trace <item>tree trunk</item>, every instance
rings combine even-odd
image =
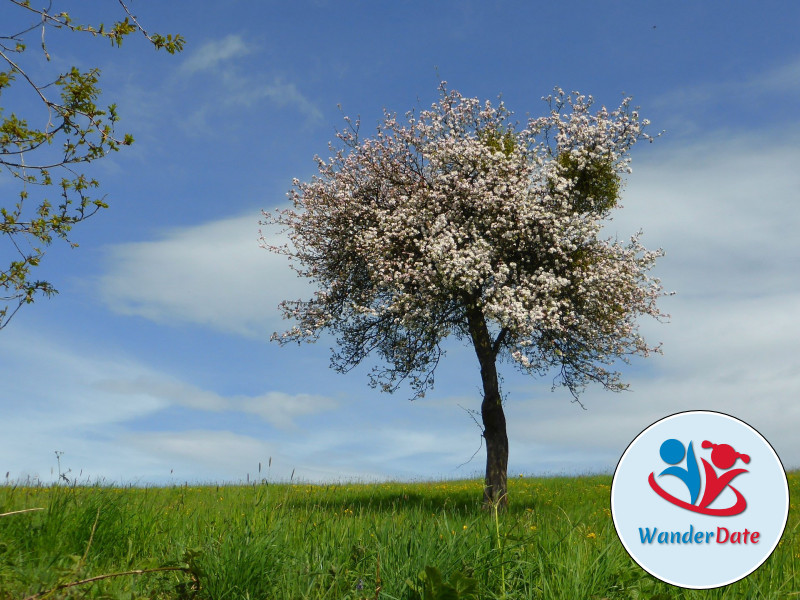
[[[484,492],[484,504],[497,504],[502,508],[508,504],[507,487],[508,441],[505,418],[499,391],[495,397],[491,397],[485,394],[481,409],[484,428],[483,436],[486,442],[487,452]],[[484,390],[487,382],[484,378]]]
[[[484,504],[490,506],[495,504],[502,508],[508,505],[507,487],[508,441],[505,417],[500,392],[496,363],[497,352],[493,345],[484,316],[477,308],[468,313],[469,328],[474,347],[480,364],[483,389],[483,398],[481,408],[483,427],[483,436],[486,442],[487,456],[484,490]]]

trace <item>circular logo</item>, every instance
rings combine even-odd
[[[635,438],[623,453],[615,471],[611,492],[612,517],[618,535],[627,552],[648,573],[672,585],[695,589],[708,589],[730,584],[750,574],[764,562],[779,543],[787,522],[789,505],[788,482],[780,460],[771,445],[751,426],[729,415],[708,411],[692,411],[671,415],[652,424]]]

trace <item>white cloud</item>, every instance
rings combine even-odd
[[[143,366],[124,357],[95,356],[88,359],[73,343],[56,343],[40,332],[29,332],[16,322],[13,327],[4,329],[0,351],[0,378],[3,382],[1,400],[15,409],[4,414],[5,423],[12,429],[10,421],[38,423],[37,430],[74,430],[80,432],[98,426],[113,426],[164,409],[167,404],[162,399],[151,397],[135,403],[109,402],[107,396],[91,388],[95,383],[108,378],[131,378],[142,372]]]
[[[249,106],[262,99],[268,99],[280,107],[290,106],[306,116],[311,121],[320,121],[323,116],[321,111],[301,93],[294,83],[287,83],[277,78],[269,83],[262,83],[251,90],[240,89],[238,94],[229,98],[230,101]]]
[[[264,76],[262,68],[254,71],[252,65],[244,68],[235,64],[234,59],[246,56],[254,52],[256,48],[247,42],[239,35],[229,35],[222,39],[207,42],[185,60],[181,68],[184,73],[191,75],[211,71],[216,79],[209,93],[215,96],[213,100],[195,103],[196,108],[184,119],[185,128],[191,132],[206,130],[208,126],[207,120],[213,115],[218,115],[221,106],[234,107],[250,107],[266,99],[279,108],[292,108],[305,116],[309,123],[322,120],[322,113],[299,89],[295,83],[287,82],[278,76]]]
[[[151,456],[153,462],[160,465],[163,481],[192,481],[224,483],[229,482],[240,483],[249,476],[251,482],[265,479],[272,481],[331,482],[354,480],[360,481],[385,479],[380,470],[372,468],[368,460],[355,460],[348,464],[334,464],[330,461],[319,460],[306,444],[263,440],[227,431],[192,430],[181,432],[153,432],[129,435],[121,440],[125,445],[143,456]],[[302,436],[302,440],[309,440],[313,449],[313,438]],[[164,476],[169,471],[169,477]]]
[[[240,412],[257,415],[270,424],[281,429],[290,429],[296,427],[295,419],[335,409],[337,404],[331,399],[323,396],[307,394],[287,394],[282,392],[272,391],[256,396],[235,395],[226,397],[214,392],[201,389],[189,384],[162,376],[141,376],[130,379],[108,379],[97,382],[94,387],[106,393],[152,399],[164,405],[175,405],[199,411],[222,412]]]
[[[73,468],[70,478],[79,475],[83,468],[92,478],[123,474],[135,476],[140,462],[138,456],[127,453],[115,444],[115,439],[129,422],[157,413],[168,406],[163,400],[156,398],[141,398],[134,402],[114,402],[101,391],[92,387],[93,383],[109,377],[122,378],[133,377],[142,370],[142,366],[123,357],[96,356],[86,357],[76,343],[56,343],[48,332],[26,330],[19,320],[10,328],[5,329],[0,344],[0,380],[4,381],[0,394],[0,412],[3,416],[3,434],[0,438],[0,470],[11,471],[11,478],[39,477],[44,480],[52,477],[56,462],[54,451],[64,452],[62,469]]]
[[[679,291],[680,297],[706,295],[731,298],[769,295],[798,289],[793,267],[800,258],[794,232],[800,229],[800,211],[794,209],[796,190],[800,188],[800,174],[793,166],[800,163],[800,149],[790,143],[771,140],[769,144],[757,137],[727,138],[719,137],[675,150],[659,151],[657,145],[647,147],[631,178],[624,197],[625,206],[608,226],[609,233],[625,237],[643,226],[646,246],[663,246],[668,254],[655,269],[667,289]],[[112,309],[125,314],[140,315],[158,322],[190,322],[241,335],[263,337],[283,327],[276,306],[281,299],[309,298],[312,290],[289,269],[284,258],[260,249],[256,241],[257,215],[248,215],[170,231],[159,240],[112,246],[108,270],[100,282],[101,295]]]
[[[800,212],[796,208],[796,195],[800,185],[800,173],[796,169],[800,156],[800,149],[792,141],[795,133],[790,130],[783,133],[771,132],[765,135],[715,136],[676,148],[659,151],[657,144],[644,149],[641,164],[636,164],[624,197],[624,206],[607,230],[622,237],[643,227],[646,245],[662,246],[667,254],[658,269],[667,287],[676,289],[682,294],[736,297],[769,295],[799,289],[792,266],[800,259],[800,248],[796,243],[796,233],[800,227]]]
[[[259,416],[268,422],[279,428],[286,429],[294,427],[294,419],[336,409],[337,403],[331,399],[323,396],[306,394],[288,394],[281,392],[270,392],[256,397],[237,397],[233,399],[234,406],[238,405],[239,410]]]
[[[116,245],[109,249],[108,270],[99,280],[100,296],[111,309],[121,314],[141,316],[159,323],[197,323],[219,331],[263,339],[284,326],[277,308],[281,300],[311,297],[310,287],[289,268],[286,259],[260,248],[258,244],[258,215],[245,215],[195,226],[170,230],[160,240]],[[281,243],[275,236],[274,242]]]
[[[782,65],[766,71],[755,78],[753,87],[760,88],[763,92],[776,93],[780,93],[791,92],[795,93],[800,92],[800,57],[796,57]]]
[[[707,128],[707,121],[716,119],[718,115],[730,115],[732,110],[739,110],[745,106],[753,111],[769,113],[780,113],[792,107],[800,93],[800,55],[771,68],[755,72],[743,73],[737,79],[713,80],[672,90],[656,98],[651,105],[663,111],[664,119],[659,125],[667,130],[685,134],[695,134]],[[744,115],[740,115],[744,128],[750,125]],[[786,114],[790,118],[794,117],[790,112]]]
[[[239,35],[230,34],[219,40],[212,40],[204,44],[186,58],[181,67],[184,71],[191,74],[201,71],[214,69],[222,63],[251,53],[254,49]]]
[[[203,472],[208,473],[209,481],[229,481],[240,478],[244,473],[250,472],[257,473],[258,462],[266,463],[272,456],[277,457],[279,453],[276,445],[265,441],[227,431],[193,430],[194,431],[169,432],[129,433],[120,440],[146,454],[152,454],[164,465],[173,465],[172,469],[177,471],[179,477],[190,469],[197,473],[200,464]]]
[[[207,411],[221,411],[230,408],[230,402],[215,392],[200,389],[196,387],[179,381],[151,375],[140,375],[132,378],[122,379],[103,379],[94,383],[92,387],[109,395],[134,396],[137,400],[148,399],[154,400],[165,406],[176,405],[196,410]]]
[[[508,410],[513,459],[525,464],[552,465],[560,452],[565,454],[563,465],[592,464],[611,469],[629,442],[648,424],[670,413],[695,409],[724,411],[748,421],[771,441],[787,466],[800,466],[800,440],[795,431],[800,415],[796,400],[800,393],[800,282],[797,278],[800,253],[796,232],[800,229],[800,213],[796,206],[800,175],[794,166],[800,162],[800,149],[791,143],[792,131],[779,135],[716,136],[674,149],[644,148],[642,163],[634,160],[634,172],[624,196],[624,206],[607,229],[623,238],[643,227],[645,246],[665,248],[667,254],[655,268],[667,289],[677,291],[677,296],[662,299],[661,307],[672,315],[670,324],[642,321],[642,332],[651,343],[662,340],[664,352],[627,369],[625,378],[632,390],[618,395],[589,387],[582,399],[588,411],[570,403],[565,392],[549,393],[549,382],[522,384],[515,379]]]
[[[625,373],[633,391],[617,395],[590,387],[582,399],[588,410],[582,411],[563,389],[551,394],[549,382],[517,377],[505,368],[512,470],[528,472],[611,469],[630,440],[647,424],[675,411],[703,408],[728,412],[751,423],[772,442],[788,468],[800,466],[800,439],[794,430],[800,417],[796,399],[800,393],[800,322],[796,315],[800,300],[800,283],[796,278],[800,249],[796,241],[800,213],[795,206],[800,176],[793,167],[800,162],[800,150],[791,143],[792,131],[779,135],[713,136],[675,149],[668,144],[645,147],[626,190],[623,208],[608,228],[623,237],[643,226],[645,245],[665,247],[667,253],[655,272],[678,294],[661,302],[672,315],[671,324],[643,323],[643,332],[651,342],[664,341],[664,354],[636,364]],[[263,310],[268,301],[274,306],[280,298],[309,297],[282,259],[257,248],[253,231],[255,216],[174,230],[157,241],[116,247],[103,290],[118,309],[164,322],[176,320],[207,325],[221,331],[252,335],[254,322],[263,330],[270,323],[278,325],[276,312]],[[478,381],[466,387],[454,352],[452,373],[438,378],[437,391],[447,390],[453,396],[423,401],[411,407],[390,406],[392,426],[386,427],[387,412],[369,414],[356,401],[343,402],[329,423],[280,446],[282,454],[306,479],[357,476],[459,475],[482,468],[483,451],[468,466],[455,469],[476,450],[480,435],[455,403],[475,408],[479,392],[463,401],[456,394],[470,394]],[[151,389],[156,405],[168,402],[204,410],[234,410],[271,418],[276,427],[286,427],[305,415],[327,410],[329,400],[273,392],[251,397],[223,397],[182,385]],[[241,441],[241,455],[255,455],[256,449],[244,451],[251,442]],[[471,353],[469,357],[464,368],[474,369]],[[264,281],[276,282],[268,293]]]
[[[219,74],[222,84],[220,88],[222,94],[212,102],[202,103],[185,118],[183,124],[188,133],[194,133],[210,129],[209,119],[218,117],[221,107],[233,108],[240,107],[251,108],[266,100],[279,108],[293,109],[305,117],[305,126],[321,121],[323,117],[321,110],[299,90],[296,84],[284,81],[281,77],[264,78],[260,76],[244,75],[235,70],[229,69]]]
[[[72,344],[57,341],[49,334],[26,330],[18,324],[4,331],[0,346],[0,412],[3,416],[3,434],[0,438],[0,470],[10,471],[13,479],[37,476],[43,480],[56,479],[54,451],[63,452],[62,469],[72,468],[69,478],[78,477],[83,481],[101,478],[114,482],[142,481],[146,483],[166,483],[171,468],[179,479],[229,481],[256,472],[257,462],[281,456],[284,470],[307,463],[310,474],[313,464],[302,462],[306,453],[301,445],[285,444],[286,440],[300,439],[298,420],[338,408],[336,401],[320,395],[269,391],[256,395],[225,395],[178,380],[145,364],[114,354],[88,353]],[[264,440],[219,430],[219,415],[234,416],[238,413],[256,416],[273,427],[264,427]],[[181,422],[165,411],[173,407],[192,410],[194,422],[202,422],[203,433],[181,431]],[[288,447],[292,453],[281,453],[279,445]]]
[[[727,413],[746,421],[761,432],[773,445],[787,468],[800,466],[800,438],[795,434],[800,412],[796,400],[800,391],[800,365],[792,359],[775,362],[774,356],[761,356],[769,346],[744,335],[736,345],[751,348],[752,355],[741,357],[719,352],[725,343],[711,337],[703,345],[673,344],[663,357],[654,358],[646,375],[628,376],[632,391],[616,394],[590,388],[582,399],[588,410],[570,404],[563,393],[550,393],[547,386],[531,385],[527,394],[514,393],[507,407],[512,461],[532,471],[538,471],[540,465],[552,465],[560,454],[571,454],[571,470],[589,467],[612,469],[626,447],[641,430],[651,423],[673,413],[689,410],[712,410]],[[783,347],[796,355],[799,349],[796,341],[793,348]]]

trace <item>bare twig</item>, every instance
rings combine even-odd
[[[475,417],[476,411],[471,410],[464,407],[459,404],[457,405],[466,412],[472,419],[478,428],[481,433],[481,437],[480,442],[478,449],[474,452],[470,459],[461,464],[457,466],[455,470],[457,470],[466,465],[470,463],[481,450],[483,441],[484,429]]]
[[[381,579],[380,574],[380,556],[381,555],[377,554],[376,559],[376,586],[374,600],[378,600],[382,587]]]
[[[82,568],[85,563],[91,547],[96,532],[101,510],[99,506],[98,508],[95,520],[91,530],[90,538],[89,538],[86,549],[81,559],[79,564],[79,568]]]
[[[36,511],[45,510],[45,508],[27,508],[29,509],[25,509],[4,513],[0,513],[0,517],[8,516],[18,514]]]
[[[139,575],[158,572],[181,571],[187,573],[192,573],[188,567],[174,566],[168,567],[161,567],[149,569],[141,569],[115,573],[100,575],[78,581],[62,584],[44,592],[41,592],[25,598],[24,600],[37,600],[37,599],[57,591],[85,584],[107,579],[131,575]],[[193,578],[197,578],[192,574]]]

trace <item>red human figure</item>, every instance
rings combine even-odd
[[[728,471],[719,476],[714,469],[705,459],[701,459],[704,467],[706,478],[705,491],[699,506],[704,508],[711,504],[736,476],[749,471],[740,468]],[[720,469],[727,469],[733,466],[738,458],[747,464],[751,461],[749,455],[736,452],[729,444],[714,444],[707,440],[702,442],[702,449],[712,448],[711,459],[714,465]],[[738,491],[731,486],[737,497],[737,508],[740,503],[744,503],[744,499]],[[744,505],[737,513],[743,511]]]

